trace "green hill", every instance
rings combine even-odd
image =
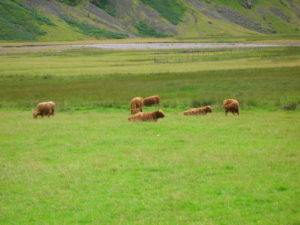
[[[166,37],[171,36],[185,38],[216,36],[229,36],[264,35],[268,34],[293,35],[300,35],[300,0],[192,0],[167,0],[161,1],[149,0],[33,0],[0,0],[0,40],[27,41],[35,40],[42,41],[67,41],[89,39],[139,37]]]

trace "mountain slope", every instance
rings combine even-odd
[[[181,37],[232,36],[270,34],[300,34],[300,0],[215,0],[166,0],[162,1],[150,0],[34,0],[0,0],[0,40],[39,40],[43,41],[62,40],[78,40],[96,38],[120,38],[142,36],[154,36],[159,37],[172,36]]]

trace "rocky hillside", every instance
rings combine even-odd
[[[0,0],[0,40],[14,40],[19,41],[38,40],[42,41],[77,40],[97,38],[154,37],[166,37],[171,36],[188,38],[193,37],[218,36],[235,36],[259,34],[300,34],[300,0],[174,0],[49,0]]]

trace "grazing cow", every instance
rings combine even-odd
[[[139,112],[142,112],[143,110],[143,98],[139,97],[136,97],[132,99],[130,105],[131,110],[131,114],[135,114]]]
[[[54,116],[55,110],[55,103],[51,101],[49,102],[42,102],[38,104],[36,108],[33,112],[33,118],[37,118],[39,116],[43,117],[46,116],[51,117],[49,116]]]
[[[48,104],[50,104],[51,108],[51,112],[52,110],[51,115],[54,116],[56,107],[56,105],[53,101],[49,101]]]
[[[163,111],[161,110],[157,110],[159,111],[149,112],[140,112],[128,118],[129,121],[151,121],[156,122],[159,118],[163,118],[165,116]]]
[[[146,98],[145,98],[143,102],[143,105],[148,106],[156,105],[160,105],[160,97],[158,96],[151,96]]]
[[[203,106],[205,107],[197,108],[193,108],[188,110],[184,112],[184,115],[206,115],[208,113],[212,113],[212,107],[210,106]]]
[[[227,99],[223,101],[223,107],[225,111],[225,114],[226,116],[228,112],[231,112],[234,116],[236,112],[237,115],[239,115],[239,102],[237,100],[233,99]]]

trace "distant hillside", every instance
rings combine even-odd
[[[174,0],[89,0],[0,0],[0,40],[28,41],[33,40],[45,41],[76,40],[99,38],[152,37],[166,37],[171,36],[188,38],[193,37],[218,36],[235,36],[261,34],[300,34],[300,0]]]

